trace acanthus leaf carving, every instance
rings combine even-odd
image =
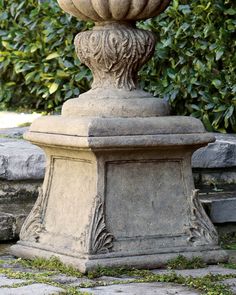
[[[94,212],[92,224],[90,238],[90,250],[91,254],[98,254],[107,253],[112,249],[113,245],[113,236],[107,230],[105,222],[104,209],[104,204],[101,197],[97,195],[95,203],[95,210]]]
[[[191,210],[190,225],[189,229],[190,235],[188,240],[196,246],[201,245],[217,245],[218,243],[218,235],[216,230],[213,224],[210,219],[207,215],[199,199],[198,192],[198,190],[193,190],[190,200],[191,204]]]
[[[101,88],[108,88],[125,89],[130,91],[138,88],[137,77],[138,70],[150,59],[154,52],[156,39],[152,32],[135,28],[132,24],[126,24],[112,23],[102,26],[96,26],[93,30],[80,33],[75,37],[75,45],[77,53],[82,63],[86,64],[92,71],[94,80],[93,79],[92,89]]]
[[[40,233],[43,229],[42,221],[43,201],[43,192],[42,188],[39,188],[39,192],[38,197],[34,206],[30,213],[26,219],[21,229],[20,236],[20,240],[25,241],[29,241],[38,242]]]

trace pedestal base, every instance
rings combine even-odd
[[[43,189],[31,213],[23,226],[18,244],[12,248],[13,254],[24,258],[58,256],[63,262],[74,265],[82,272],[86,272],[98,266],[129,266],[141,268],[154,268],[162,265],[172,258],[181,254],[187,257],[200,256],[207,262],[217,262],[225,260],[227,256],[217,245],[218,241],[217,232],[204,210],[198,198],[198,194],[194,187],[191,166],[191,155],[198,148],[213,140],[212,136],[206,133],[200,121],[192,118],[179,117],[141,118],[87,118],[59,117],[41,118],[34,123],[26,137],[44,149],[48,162]]]
[[[58,257],[63,264],[71,265],[83,273],[86,273],[95,269],[99,267],[121,267],[145,269],[153,269],[162,267],[166,265],[169,260],[176,258],[181,255],[189,259],[196,257],[201,258],[205,263],[210,264],[214,264],[226,262],[228,258],[228,256],[226,252],[218,247],[207,249],[201,248],[194,251],[183,249],[176,249],[174,253],[172,248],[170,252],[151,254],[141,255],[114,257],[107,258],[105,257],[86,257],[82,258],[60,254],[61,253],[48,251],[44,249],[35,248],[31,246],[25,246],[20,244],[12,246],[12,251],[16,256],[28,259],[33,259],[36,257],[42,257],[48,259],[53,256],[54,257]]]

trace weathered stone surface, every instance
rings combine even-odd
[[[95,295],[109,295],[113,294],[136,295],[169,295],[173,294],[180,295],[199,295],[200,293],[196,291],[190,290],[188,288],[171,284],[155,283],[140,283],[138,284],[129,284],[115,285],[103,287],[99,287],[84,289],[80,289]]]
[[[205,168],[197,169],[193,169],[195,182],[201,186],[208,186],[213,188],[215,186],[219,187],[223,186],[234,185],[236,184],[236,168],[233,167],[227,170],[227,166],[226,168],[219,168],[209,169]]]
[[[207,140],[214,142],[214,136],[206,132],[201,122],[197,119],[189,117],[172,116],[170,117],[132,118],[117,118],[91,117],[93,118],[85,117],[74,117],[67,116],[63,117],[59,116],[51,116],[47,117],[43,117],[34,121],[29,131],[24,136],[27,140],[29,135],[31,139],[35,134],[35,139],[40,138],[40,132],[43,133],[49,132],[52,138],[51,141],[52,143],[56,135],[73,136],[73,139],[87,137],[87,141],[91,142],[93,137],[97,138],[102,137],[101,140],[105,141],[104,137],[109,137],[111,138],[121,136],[121,142],[127,141],[132,136],[146,135],[145,139],[147,140],[149,135],[154,141],[155,137],[163,138],[168,135],[168,144],[175,144],[171,138],[180,134],[184,137],[179,139],[179,144],[183,143],[188,144],[184,135],[188,136],[193,135],[197,144],[206,144]],[[197,134],[201,136],[203,141],[198,140]],[[159,143],[161,145],[161,139]]]
[[[6,213],[2,212],[0,212],[0,241],[8,241],[13,240],[18,238],[21,228],[26,218],[29,213],[31,208],[29,208],[28,212],[25,214],[17,214],[16,212],[13,214]]]
[[[4,141],[0,142],[0,179],[12,180],[35,179],[41,179],[44,177],[45,165],[45,158],[44,154],[41,149],[33,145],[28,142],[21,140],[13,140],[6,139],[5,143]]]
[[[14,217],[10,214],[2,213],[0,211],[0,240],[3,241],[11,240],[15,238],[16,237],[15,232],[15,221]]]
[[[118,2],[110,0],[106,1],[95,0],[91,2],[85,1],[69,0],[58,0],[59,5],[67,12],[82,19],[89,19],[95,21],[95,25],[93,29],[85,32],[80,32],[75,39],[75,45],[76,51],[82,63],[86,64],[91,70],[93,74],[93,78],[92,89],[85,94],[81,95],[79,99],[74,99],[64,104],[62,114],[71,116],[78,115],[84,116],[113,117],[139,117],[168,115],[169,111],[166,102],[140,90],[138,84],[137,73],[140,68],[150,59],[154,52],[156,41],[156,37],[152,32],[143,30],[134,26],[133,21],[139,19],[144,19],[155,15],[159,15],[169,4],[171,0],[165,0],[161,2],[156,0],[150,0],[137,1],[130,0],[122,1],[122,5]]]
[[[215,223],[235,222],[236,222],[236,194],[235,192],[235,197],[230,199],[213,200],[211,203],[210,208],[210,214],[211,220]]]
[[[144,63],[150,59],[154,52],[156,37],[152,32],[138,29],[136,27],[123,23],[112,22],[108,23],[103,26],[97,26],[92,30],[80,33],[76,36],[75,43],[76,50],[81,62],[87,65],[91,70],[93,74],[93,78],[92,89],[86,93],[79,96],[79,98],[69,100],[63,105],[62,112],[63,116],[116,117],[130,117],[149,117],[164,116],[169,114],[169,108],[167,103],[163,100],[159,98],[155,98],[151,95],[139,89],[137,78],[137,71]]]
[[[31,284],[33,285],[24,286],[16,288],[1,288],[0,293],[1,291],[1,295],[30,295],[34,294],[41,295],[50,295],[63,294],[64,292],[64,290],[63,289],[48,285],[44,284]]]
[[[22,139],[23,134],[30,128],[28,127],[16,127],[12,128],[6,128],[0,129],[0,135],[1,135],[0,139],[0,143],[7,139],[7,138],[11,139],[15,138],[16,139]]]
[[[23,224],[26,218],[30,211],[30,208],[27,214],[16,214],[18,213],[12,214],[0,212],[0,241],[8,241],[17,239],[19,236],[20,231]]]
[[[2,275],[0,275],[0,287],[5,286],[11,287],[12,285],[26,282],[26,280],[18,279],[10,279]],[[0,289],[0,294],[4,294],[2,292],[2,289]]]
[[[14,254],[30,258],[36,255],[46,257],[57,255],[63,262],[72,264],[83,272],[93,269],[96,265],[117,266],[122,265],[152,268],[162,265],[169,259],[183,252],[190,256],[201,256],[207,261],[225,260],[226,254],[217,247],[218,237],[214,228],[201,205],[193,185],[190,162],[191,151],[213,139],[211,135],[206,134],[200,122],[192,118],[173,117],[169,121],[165,118],[125,119],[97,119],[100,128],[95,128],[94,118],[81,119],[82,124],[78,124],[79,118],[61,117],[39,119],[34,123],[26,136],[46,149],[49,163],[42,193],[21,232],[21,241],[13,249]],[[115,129],[111,128],[116,120],[122,123]],[[164,135],[161,126],[163,121],[166,128]],[[135,133],[142,128],[142,136]],[[79,136],[81,130],[88,136]],[[57,124],[46,124],[53,121],[61,122]],[[45,227],[46,231],[42,228],[42,218]],[[70,132],[69,126],[74,126]],[[62,219],[61,212],[65,212]],[[78,253],[77,259],[74,253]]]
[[[50,277],[54,282],[62,284],[70,284],[74,286],[78,286],[82,283],[92,282],[93,281],[86,278],[79,278],[68,276],[61,274],[53,276]]]
[[[25,127],[26,128],[16,128],[0,129],[0,179],[13,180],[37,179],[41,180],[44,176],[45,166],[45,157],[43,151],[39,148],[23,140],[22,139],[23,133],[29,129]],[[1,191],[7,190],[1,186]],[[16,190],[16,187],[11,190]]]
[[[235,295],[236,293],[236,278],[232,279],[228,279],[221,282],[224,284],[230,286],[230,288],[233,294]]]
[[[228,269],[220,266],[214,265],[213,266],[209,266],[206,268],[199,269],[179,270],[174,270],[174,272],[178,275],[180,275],[186,277],[192,276],[190,277],[198,278],[203,277],[210,274],[215,275],[229,275],[231,274],[236,275],[236,270],[234,269]],[[236,294],[236,278],[232,278],[234,279],[229,279],[222,281],[222,283],[228,285],[233,293],[234,294]],[[154,270],[153,273],[158,274],[170,274],[173,270]]]
[[[119,293],[127,295],[140,295],[144,294],[153,295],[155,294],[160,295],[196,295],[202,292],[175,284],[154,282],[146,283],[128,283],[129,280],[137,279],[137,277],[130,277],[126,276],[118,277],[112,277],[104,276],[92,279],[88,279],[87,277],[77,278],[65,275],[66,274],[57,274],[49,277],[54,283],[59,283],[71,286],[78,287],[78,291],[96,295],[97,294],[102,295],[108,294],[110,295]],[[63,294],[64,290],[59,290],[44,284],[30,284],[30,286],[11,289],[10,286],[16,283],[28,282],[28,280],[22,280],[8,279],[4,276],[0,276],[0,286],[7,286],[3,291],[7,293],[2,293],[2,287],[0,290],[0,294],[12,295],[19,294],[17,295],[38,294]],[[174,271],[179,275],[186,277],[191,276],[196,278],[205,276],[211,273],[214,275],[229,275],[231,274],[236,275],[236,270],[226,268],[215,265],[203,269],[187,270],[153,270],[152,272],[156,274],[170,273]],[[0,266],[4,269],[10,268],[15,272],[33,273],[38,274],[45,272],[43,269],[39,270],[32,268],[28,269],[24,267],[11,256],[1,256],[0,260],[7,261]],[[221,283],[229,285],[234,293],[236,278],[225,280]],[[102,284],[102,287],[85,288],[86,284]],[[46,293],[39,293],[44,292]]]
[[[6,204],[10,206],[10,207],[15,206],[15,205],[8,201],[15,199],[13,200],[16,202],[21,202],[23,203],[27,198],[30,199],[31,197],[34,199],[36,198],[38,194],[38,190],[41,185],[41,180],[37,181],[27,180],[25,182],[24,178],[23,180],[15,181],[0,180],[0,211],[7,210],[7,208],[3,208],[3,205]],[[25,206],[27,206],[27,202],[25,202]],[[15,207],[14,210],[16,209]]]
[[[92,31],[82,32],[76,37],[75,46],[80,59],[92,70],[94,76],[92,90],[85,94],[89,98],[91,92],[95,91],[99,96],[93,101],[88,99],[84,105],[86,112],[70,112],[75,109],[73,103],[57,118],[44,118],[33,123],[25,138],[43,148],[47,156],[47,169],[42,190],[31,212],[22,228],[18,244],[12,247],[12,253],[25,258],[58,256],[65,264],[71,264],[84,273],[100,266],[129,266],[145,268],[154,268],[181,254],[191,257],[201,256],[205,261],[224,261],[227,257],[226,253],[219,248],[217,233],[201,204],[192,179],[191,162],[192,152],[215,139],[211,134],[206,133],[201,122],[193,117],[161,117],[167,114],[164,101],[156,100],[164,106],[160,113],[150,112],[157,109],[153,99],[143,99],[142,95],[137,97],[143,107],[134,109],[133,97],[140,93],[137,78],[138,69],[154,54],[155,39],[152,33],[141,30],[135,27],[133,22],[126,21],[149,17],[160,14],[171,1],[144,0],[142,6],[131,0],[122,1],[122,5],[116,1],[77,1],[59,0],[60,4],[68,13],[97,21]],[[114,92],[117,97],[110,105],[106,107],[107,99]],[[103,102],[101,109],[98,103],[99,99]],[[98,108],[96,114],[90,112]],[[110,14],[104,17],[99,14]],[[80,105],[80,99],[75,101]]]
[[[62,9],[66,11],[66,12],[83,20],[92,20],[98,22],[104,21],[135,20],[144,19],[159,15],[168,5],[170,2],[170,0],[159,1],[153,0],[148,1],[148,0],[141,1],[131,0],[127,0],[120,2],[109,0],[105,2],[100,0],[96,0],[91,2],[75,0],[57,0]]]
[[[229,263],[235,263],[236,265],[236,250],[227,250],[229,257]]]
[[[173,270],[179,275],[181,275],[185,277],[189,276],[196,277],[201,277],[205,276],[209,274],[218,275],[225,275],[232,274],[236,275],[236,270],[234,269],[228,269],[217,265],[213,265],[205,268],[197,269],[179,270]],[[156,274],[165,274],[170,273],[173,271],[171,270],[158,270],[159,269],[151,271]]]
[[[236,167],[236,134],[221,134],[213,133],[216,138],[216,143],[209,143],[207,147],[204,147],[200,149],[193,154],[192,162],[193,168],[219,168],[232,167]]]
[[[14,181],[0,180],[0,241],[10,240],[18,238],[19,233],[23,223],[33,206],[37,197],[38,193],[38,189],[41,184],[39,181],[30,182],[24,181]]]

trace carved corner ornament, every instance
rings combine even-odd
[[[190,200],[191,208],[190,226],[189,229],[190,235],[188,239],[194,246],[207,245],[217,245],[218,243],[218,234],[213,224],[208,216],[205,211],[199,199],[198,190],[193,190]]]
[[[39,242],[39,235],[40,233],[43,229],[42,221],[43,201],[43,192],[42,188],[39,188],[39,192],[38,197],[34,206],[32,210],[26,219],[21,229],[20,236],[20,240],[25,241]]]
[[[108,231],[106,227],[104,211],[104,204],[101,197],[97,195],[95,203],[95,208],[94,212],[93,217],[90,235],[90,253],[93,254],[102,254],[110,252],[113,246],[113,241],[114,237]]]

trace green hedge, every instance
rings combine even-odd
[[[175,114],[191,115],[202,119],[206,127],[209,131],[232,132],[236,132],[236,16],[236,1],[226,0],[205,0],[183,1],[173,0],[171,8],[164,14],[155,19],[144,22],[143,27],[153,29],[160,37],[160,41],[157,46],[155,56],[149,64],[142,69],[141,76],[144,86],[155,95],[163,97],[170,101]]]
[[[49,112],[55,110],[60,107],[64,100],[78,95],[89,88],[89,82],[91,79],[91,74],[89,70],[79,62],[76,56],[73,44],[74,35],[78,32],[87,29],[89,25],[79,21],[63,13],[55,0],[44,1],[43,4],[36,0],[0,0],[0,74],[1,78],[0,83],[0,106],[3,108],[23,108],[43,110]]]
[[[179,0],[173,0],[170,8],[163,14],[157,18],[139,23],[140,27],[153,30],[159,36],[159,40],[154,57],[140,72],[141,85],[156,96],[169,100],[173,109],[173,114],[191,115],[202,119],[209,131],[236,132],[236,53],[235,55],[236,2],[228,0],[197,0],[193,1]],[[75,19],[63,13],[55,0],[41,2],[36,0],[0,0],[0,108],[28,108],[49,111],[59,110],[64,100],[77,96],[88,89],[91,81],[91,75],[89,70],[79,62],[74,53],[73,40],[76,33],[91,27],[90,23],[79,22]]]

